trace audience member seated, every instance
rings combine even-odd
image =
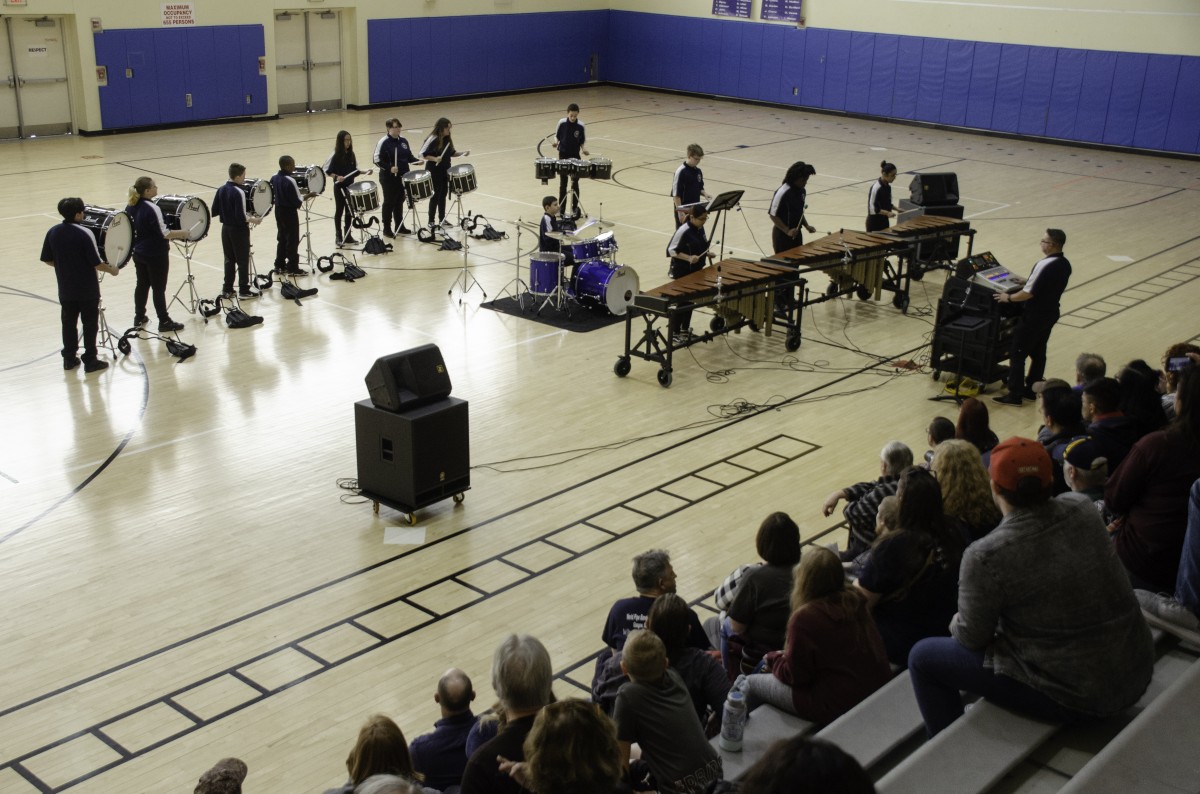
[[[944,441],[955,438],[956,430],[955,423],[946,417],[938,416],[933,419],[927,429],[927,440],[928,448],[924,455],[922,467],[929,469],[937,446]]]
[[[1121,462],[1137,440],[1137,429],[1133,422],[1120,411],[1120,385],[1115,379],[1105,377],[1091,382],[1085,386],[1082,396],[1082,413],[1087,426],[1085,432],[1100,443],[1109,464],[1109,473],[1115,473]]]
[[[686,645],[690,622],[689,615],[690,611],[685,601],[676,594],[664,594],[655,601],[648,616],[647,629],[659,636],[666,648],[669,665],[681,678],[691,697],[700,721],[708,726],[709,733],[714,735],[719,727],[723,704],[730,688],[730,681],[723,667],[712,654]],[[628,680],[621,667],[622,652],[618,652],[607,660],[593,688],[593,701],[597,703],[605,714],[611,715],[618,691]]]
[[[782,649],[791,610],[789,604],[792,587],[792,570],[801,557],[800,530],[787,513],[775,512],[765,518],[756,534],[756,550],[765,563],[755,567],[746,573],[736,590],[728,611],[728,623],[722,627],[721,653],[725,669],[735,677],[738,672],[750,672],[767,651]]]
[[[741,777],[739,782],[722,781],[709,788],[709,794],[731,794],[738,792],[745,794],[875,794],[876,790],[869,775],[855,759],[835,745],[823,740],[801,735],[776,742]]]
[[[194,794],[241,794],[243,783],[248,773],[247,765],[238,758],[226,758],[219,761],[201,776],[194,790]]]
[[[655,599],[663,593],[676,593],[676,575],[670,561],[669,554],[663,550],[651,550],[633,557],[632,577],[638,596],[617,600],[610,609],[602,635],[602,639],[606,646],[615,651],[621,650],[626,637],[631,631],[645,628],[648,612]],[[712,648],[697,615],[691,610],[691,627],[689,633],[689,645],[706,650]]]
[[[360,730],[357,740],[346,760],[346,765],[349,775],[349,782],[340,788],[328,790],[325,794],[352,794],[359,785],[374,775],[395,775],[411,781],[418,781],[418,776],[413,767],[407,743],[403,734],[394,721],[382,714],[371,715]],[[434,789],[424,789],[435,794]]]
[[[435,724],[433,732],[415,737],[408,746],[413,767],[430,787],[443,790],[460,783],[468,759],[465,750],[467,736],[476,721],[470,706],[475,697],[471,680],[463,670],[452,668],[444,673],[438,681],[434,699],[440,708],[441,718]]]
[[[393,775],[373,775],[353,790],[355,794],[422,794],[423,788],[401,777]]]
[[[492,686],[503,707],[506,718],[504,728],[492,739],[480,746],[470,757],[462,779],[461,794],[503,794],[527,790],[499,768],[498,756],[515,762],[525,760],[523,746],[538,712],[553,700],[551,686],[553,673],[549,653],[541,642],[529,635],[510,634],[500,642],[494,653],[492,668]]]
[[[1103,450],[1097,442],[1089,436],[1080,436],[1068,443],[1064,452],[1064,475],[1069,491],[1083,495],[1093,502],[1099,514],[1106,525],[1113,519],[1105,507],[1104,490],[1108,477],[1107,462],[1103,455]]]
[[[1062,457],[1066,444],[1072,439],[1088,433],[1082,418],[1082,394],[1072,389],[1063,380],[1046,380],[1046,385],[1038,394],[1037,404],[1043,424],[1036,436],[1046,449],[1055,467],[1055,494],[1068,491],[1062,471],[1063,463]]]
[[[1190,492],[1187,524],[1185,529],[1184,544],[1173,596],[1142,590],[1135,591],[1143,610],[1165,622],[1193,632],[1200,632],[1200,479],[1192,485]]]
[[[1200,364],[1200,347],[1189,343],[1178,343],[1169,347],[1163,357],[1163,394],[1161,399],[1165,414],[1169,420],[1175,417],[1175,395],[1178,385],[1179,372],[1183,371],[1172,364],[1172,359],[1189,359],[1191,364],[1183,364],[1183,369]]]
[[[1120,370],[1117,378],[1120,388],[1120,400],[1119,407],[1122,413],[1133,421],[1139,438],[1164,427],[1168,420],[1162,405],[1162,396],[1160,390],[1163,374],[1153,369],[1144,361],[1136,358]]]
[[[1116,550],[1136,588],[1159,592],[1171,592],[1176,582],[1187,519],[1189,488],[1200,475],[1200,368],[1192,367],[1180,377],[1176,394],[1176,417],[1166,429],[1154,432],[1137,442],[1126,459],[1111,476],[1105,488],[1106,507],[1119,517],[1112,525]]]
[[[468,760],[479,747],[496,736],[503,728],[507,720],[502,704],[497,701],[478,716],[468,732],[465,745],[465,755]]]
[[[1155,658],[1153,642],[1123,570],[1113,554],[1101,521],[1089,500],[1073,493],[1052,498],[1052,464],[1042,444],[1030,439],[1010,438],[994,449],[990,469],[993,493],[1004,518],[995,530],[965,550],[960,572],[958,613],[952,618],[950,638],[929,638],[916,643],[908,660],[914,692],[930,737],[944,729],[963,714],[962,691],[978,694],[1001,705],[1053,721],[1072,721],[1113,715],[1135,703],[1151,680]]]
[[[747,708],[752,709],[764,702],[812,722],[824,724],[836,719],[888,681],[891,673],[882,639],[868,610],[865,599],[855,589],[847,587],[843,569],[836,554],[823,546],[807,549],[796,569],[792,600],[794,610],[789,623],[785,649],[763,657],[767,673],[750,675],[745,681]]]
[[[953,439],[944,442],[937,447],[933,461],[932,471],[941,490],[943,512],[948,522],[956,523],[962,534],[964,545],[988,534],[999,522],[1002,516],[991,497],[990,480],[977,449],[967,441]]]
[[[897,531],[899,527],[899,499],[895,494],[885,497],[880,503],[877,511],[876,522],[876,533],[877,541],[889,532]],[[852,580],[857,578],[872,554],[873,545],[857,557],[854,561],[843,564],[847,577]],[[975,448],[971,447],[973,453]]]
[[[1102,356],[1092,353],[1081,353],[1077,358],[1075,364],[1076,376],[1074,390],[1080,394],[1086,384],[1103,377],[1107,374],[1106,361]]]
[[[737,588],[745,574],[758,564],[741,564],[730,573],[714,591],[713,595],[714,603],[718,611],[718,615],[706,618],[702,623],[712,648],[721,648],[722,638],[722,628],[726,625],[727,611],[731,604]]]
[[[968,397],[961,405],[957,422],[955,438],[969,442],[977,448],[981,456],[983,464],[986,468],[991,449],[998,443],[998,438],[990,428],[989,413],[987,407],[983,402],[972,397]]]
[[[594,704],[578,699],[569,699],[548,705],[538,713],[524,745],[525,762],[501,761],[500,768],[531,791],[548,794],[611,794],[631,791],[623,779],[623,770],[615,726]]]
[[[958,568],[964,542],[959,529],[948,527],[944,518],[939,484],[932,474],[920,468],[910,468],[902,474],[898,488],[900,530],[886,535],[877,541],[856,585],[871,609],[890,662],[901,667],[907,666],[908,653],[917,641],[927,637],[948,636],[948,625],[956,609]],[[968,447],[968,452],[978,461],[979,455],[969,443],[958,441]],[[945,441],[935,459],[935,464],[941,456]]]
[[[842,512],[849,525],[850,535],[847,548],[840,556],[845,561],[852,561],[875,541],[876,512],[880,501],[886,496],[894,494],[900,473],[914,463],[911,449],[899,441],[889,441],[880,454],[880,477],[872,482],[861,482],[834,492],[828,496],[823,505],[823,515],[830,516],[841,499],[848,503]]]
[[[678,673],[668,668],[666,649],[661,639],[651,631],[640,630],[629,633],[623,652],[622,668],[631,680],[619,689],[614,711],[618,743],[623,767],[629,769],[632,786],[637,791],[658,791],[664,794],[700,794],[709,783],[722,778],[722,764],[719,756],[708,740],[697,716],[690,696]],[[640,762],[631,762],[632,746],[636,742],[642,753]]]

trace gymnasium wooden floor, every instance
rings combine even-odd
[[[1103,353],[1112,366],[1138,356],[1155,361],[1170,342],[1198,337],[1200,163],[1015,141],[631,90],[598,88],[95,138],[46,139],[0,144],[0,399],[2,403],[0,557],[0,791],[183,791],[217,758],[234,754],[249,762],[248,791],[319,791],[344,781],[344,759],[365,716],[390,713],[409,737],[431,729],[435,679],[452,664],[474,676],[480,708],[491,702],[490,656],[501,634],[533,632],[551,649],[561,695],[578,695],[610,601],[632,593],[628,559],[649,547],[670,550],[685,598],[700,599],[736,564],[754,559],[753,534],[772,509],[791,512],[808,538],[840,539],[819,505],[829,490],[875,475],[879,447],[894,437],[924,451],[924,427],[935,414],[953,416],[953,404],[929,402],[942,385],[888,362],[926,360],[941,272],[914,284],[910,312],[856,299],[825,302],[805,315],[802,348],[788,355],[781,335],[735,334],[680,354],[669,390],[656,383],[657,367],[636,359],[627,379],[612,374],[624,340],[622,324],[580,335],[483,309],[480,290],[447,296],[463,258],[402,237],[390,255],[357,257],[370,276],[355,283],[306,278],[320,293],[297,307],[273,291],[245,307],[266,319],[260,327],[237,331],[173,307],[198,355],[180,364],[157,342],[139,341],[105,373],[61,371],[54,273],[38,261],[41,242],[63,195],[117,208],[137,175],[154,175],[161,192],[211,197],[232,160],[267,178],[285,152],[302,164],[325,162],[338,129],[349,129],[365,161],[391,115],[400,116],[415,147],[442,114],[453,120],[456,145],[471,150],[480,188],[464,201],[510,238],[470,243],[469,265],[490,299],[515,276],[517,218],[537,223],[545,188],[533,177],[534,150],[572,100],[582,105],[591,152],[614,160],[614,180],[583,184],[584,206],[616,224],[621,262],[637,270],[643,289],[665,282],[669,179],[689,142],[704,145],[708,190],[744,189],[742,212],[730,215],[723,245],[746,258],[770,248],[769,199],[792,160],[814,162],[808,213],[820,231],[862,227],[867,190],[883,158],[899,164],[898,196],[914,170],[955,171],[980,250],[1027,275],[1046,225],[1066,229],[1074,273],[1051,344],[1051,373],[1070,378],[1074,356],[1085,349]],[[338,483],[356,475],[353,403],[366,397],[363,377],[376,357],[431,341],[441,347],[457,396],[470,402],[472,486],[461,506],[445,501],[420,512],[415,528],[386,507],[378,514]],[[109,323],[122,330],[133,318],[130,269],[102,284]],[[203,297],[220,290],[219,233],[198,245],[192,267]],[[1034,410],[993,409],[993,426],[1001,436],[1035,433]],[[316,201],[311,235],[318,255],[334,250],[329,192]],[[270,268],[275,226],[270,219],[254,233],[259,269]],[[173,256],[170,293],[185,276],[183,259]]]

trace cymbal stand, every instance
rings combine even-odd
[[[177,302],[187,311],[192,314],[196,314],[200,298],[194,284],[194,278],[191,267],[192,252],[199,241],[183,240],[175,240],[174,244],[184,258],[187,270],[187,274],[183,282],[174,295],[169,305],[172,305]],[[180,294],[187,287],[189,298],[185,300],[181,298]]]
[[[508,293],[518,300],[520,310],[524,312],[524,298],[530,287],[521,279],[521,237],[523,229],[520,217],[518,219],[516,240],[515,273],[514,279],[504,286],[497,296],[496,300]]]
[[[459,303],[461,304],[463,296],[473,288],[478,287],[486,300],[487,294],[469,269],[468,264],[468,257],[469,247],[468,243],[469,235],[463,224],[462,192],[455,190],[455,203],[457,210],[458,221],[457,225],[462,234],[461,246],[463,257],[462,269],[448,291],[451,296],[456,286],[460,289]]]

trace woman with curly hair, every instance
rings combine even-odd
[[[963,532],[965,542],[970,543],[987,534],[1000,522],[1001,514],[992,497],[988,472],[983,466],[978,449],[967,441],[954,439],[942,442],[936,447],[931,469],[941,489],[943,511],[948,520],[958,523]]]
[[[621,781],[623,771],[615,725],[592,703],[578,699],[567,699],[546,706],[540,710],[524,743],[525,762],[501,761],[501,768],[525,788],[540,794],[611,794],[630,791]]]

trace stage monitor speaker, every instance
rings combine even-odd
[[[365,400],[355,403],[355,420],[359,487],[365,495],[408,512],[461,493],[470,487],[468,402],[450,397],[403,412],[392,412],[375,407]]]
[[[914,204],[927,207],[933,205],[957,204],[959,200],[959,191],[956,173],[951,172],[940,172],[936,173],[917,173],[910,184],[910,198]]]
[[[384,410],[399,411],[447,398],[451,392],[451,383],[440,349],[433,343],[378,358],[364,379],[373,405]]]

